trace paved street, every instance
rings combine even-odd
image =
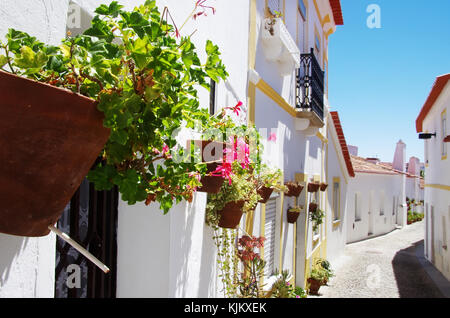
[[[327,298],[407,298],[411,297],[426,298],[444,297],[441,293],[420,263],[416,255],[416,246],[423,245],[424,229],[424,221],[410,225],[404,230],[396,230],[384,236],[348,245],[345,249],[344,256],[340,259],[339,264],[333,264],[336,276],[332,278],[328,285],[320,288],[320,297]]]

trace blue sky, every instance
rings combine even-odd
[[[423,160],[423,141],[419,140],[415,128],[415,121],[426,99],[437,76],[450,72],[450,0],[417,1],[403,0],[341,0],[344,19],[344,26],[338,26],[337,32],[330,36],[329,53],[329,99],[332,109],[339,112],[347,143],[359,147],[359,155],[366,157],[378,156],[382,161],[392,161],[397,140],[401,139],[407,144],[407,160],[412,156],[416,156]],[[381,29],[371,29],[367,27],[367,19],[370,14],[365,11],[370,4],[377,4],[381,10]]]

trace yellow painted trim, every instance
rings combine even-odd
[[[298,182],[305,182],[305,184],[308,180],[308,175],[306,174],[300,173],[296,173],[295,176],[295,181]]]
[[[334,229],[340,226],[341,222],[341,220],[336,220],[338,221],[334,221],[332,224],[333,226],[333,230]]]
[[[249,235],[253,235],[254,216],[254,211],[251,211],[246,213],[245,226],[245,230]]]
[[[334,32],[333,28],[331,28],[328,30],[329,31],[325,33],[325,37],[328,41],[328,37],[332,34],[334,33]]]
[[[278,267],[280,271],[281,272],[283,268],[282,266],[283,262],[283,248],[282,250],[283,244],[283,215],[284,197],[284,192],[281,192],[280,199],[281,203],[280,204],[280,208],[281,212],[280,217],[280,236],[279,255],[279,267]]]
[[[325,24],[331,22],[330,16],[328,13],[323,19],[321,22],[321,24],[322,28],[323,28]]]
[[[257,23],[256,19],[257,15],[257,0],[250,0],[250,20],[249,35],[248,64],[249,69],[254,69],[256,64],[256,51],[257,43],[256,37],[257,27]],[[247,101],[248,109],[248,124],[252,126],[255,122],[255,100],[256,90],[254,84],[250,83],[249,84]]]
[[[276,103],[283,109],[292,116],[296,118],[296,112],[294,108],[289,104],[285,101],[285,99],[278,94],[271,86],[262,79],[257,83],[256,87]]]
[[[323,25],[324,25],[323,23],[323,19],[322,19],[318,5],[316,0],[313,0],[314,6],[315,7],[318,18],[322,26]]]
[[[324,143],[328,143],[328,140],[320,131],[316,133],[316,136]]]
[[[443,190],[450,191],[450,186],[446,185],[434,184],[425,184],[425,187],[438,189]]]
[[[334,212],[332,216],[333,218],[333,222],[341,221],[341,181],[340,177],[334,177],[333,180],[332,190],[333,192],[333,209],[334,207],[334,183],[338,183],[339,185],[338,202],[337,201],[338,213],[337,212],[338,217],[337,220],[334,220]],[[333,226],[334,228],[334,223]]]
[[[441,160],[447,160],[448,155],[447,157],[447,155],[443,156],[442,155]]]

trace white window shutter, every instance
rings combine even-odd
[[[276,211],[277,203],[276,198],[269,200],[266,205],[265,216],[265,238],[266,238],[264,246],[264,258],[266,262],[264,273],[267,278],[272,275],[275,269],[274,267],[275,253],[275,243],[276,221]]]

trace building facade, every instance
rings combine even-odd
[[[425,156],[425,216],[426,220],[425,225],[425,257],[448,279],[450,279],[450,253],[448,249],[449,242],[448,233],[450,226],[450,187],[449,183],[450,177],[450,164],[448,158],[448,142],[450,142],[449,131],[448,116],[450,105],[450,74],[438,76],[429,95],[416,120],[416,129],[424,140]]]

